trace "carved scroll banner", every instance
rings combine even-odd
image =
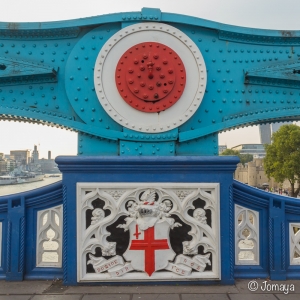
[[[193,269],[197,271],[202,272],[206,269],[206,264],[211,265],[211,263],[209,259],[210,255],[211,254],[208,254],[203,256],[201,255],[194,256],[193,258],[190,258],[184,255],[179,255],[176,257],[175,264],[171,263],[170,262],[166,268],[166,269],[179,275],[183,276],[190,275]]]
[[[128,262],[125,266],[117,270],[113,271],[108,271],[108,273],[109,273],[111,277],[116,277],[121,276],[126,273],[131,271],[134,270],[131,264],[129,263]]]
[[[203,272],[206,267],[206,264],[210,264],[211,263],[209,259],[210,255],[211,254],[204,255],[206,256],[198,255],[194,256],[192,259],[186,256],[182,255],[177,256],[175,263],[178,264],[182,264],[192,268],[197,271],[202,272]]]
[[[89,257],[90,255],[91,260],[88,261],[87,264],[92,264],[94,269],[96,273],[101,273],[106,271],[119,265],[124,265],[124,261],[122,257],[118,256],[116,256],[108,260],[104,259],[103,257],[97,258],[93,256],[90,253]]]
[[[181,265],[181,266],[171,263],[169,263],[166,268],[166,270],[168,270],[176,274],[183,276],[187,276],[191,274],[191,268],[187,268],[187,267]]]

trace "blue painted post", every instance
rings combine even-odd
[[[21,197],[17,199],[9,199],[8,202],[7,235],[7,244],[6,281],[18,281],[23,280],[24,274],[24,263],[25,241],[25,201],[24,197]]]
[[[286,280],[286,266],[285,259],[286,261],[285,252],[285,226],[285,202],[271,198],[269,204],[269,242],[269,248],[270,270],[270,278],[273,280]]]
[[[220,252],[221,259],[220,263],[221,269],[219,280],[201,280],[193,281],[193,284],[205,284],[209,283],[234,284],[234,223],[233,200],[232,186],[233,182],[233,173],[238,162],[237,157],[196,157],[191,156],[187,157],[145,157],[142,159],[138,157],[61,157],[55,158],[59,168],[63,174],[64,196],[64,246],[63,251],[64,285],[78,285],[77,273],[79,268],[77,258],[77,222],[76,213],[77,209],[76,204],[76,185],[80,182],[104,183],[131,182],[142,183],[168,182],[205,183],[220,183]],[[102,284],[111,283],[110,279],[97,283]],[[153,284],[159,281],[152,281]],[[187,277],[186,282],[190,281]]]

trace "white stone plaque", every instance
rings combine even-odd
[[[219,183],[77,183],[77,274],[78,282],[119,281],[150,281],[205,279],[220,279],[220,270],[219,187]]]

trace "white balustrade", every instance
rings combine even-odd
[[[38,211],[37,216],[37,248],[36,265],[39,267],[62,267],[62,223],[63,225],[62,219],[63,207],[61,204],[60,206],[49,208],[44,210]]]
[[[239,205],[235,205],[235,265],[259,265],[259,212],[255,211]]]

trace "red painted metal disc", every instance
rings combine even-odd
[[[181,59],[175,51],[169,47],[160,43],[152,42],[145,42],[136,45],[127,50],[122,56],[119,61],[116,68],[115,77],[117,89],[124,100],[132,107],[140,111],[147,112],[158,112],[166,110],[177,102],[181,96],[184,90],[186,82],[186,73],[184,65]]]

